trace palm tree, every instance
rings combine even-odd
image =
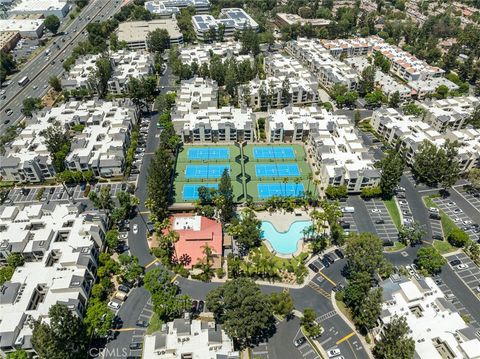
[[[295,195],[297,195],[298,191],[298,185],[300,184],[301,180],[299,177],[297,177],[294,179],[295,187]]]
[[[315,197],[316,197],[318,188],[318,186],[321,182],[318,180],[314,180],[315,189],[314,196]]]
[[[286,195],[286,185],[288,182],[288,178],[284,177],[282,181],[284,184],[284,198]]]
[[[309,172],[308,177],[308,181],[307,192],[309,192],[311,182],[313,178],[313,173],[311,172]]]

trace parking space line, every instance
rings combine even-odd
[[[336,286],[336,283],[326,275],[322,272],[321,271],[318,273],[333,285]]]

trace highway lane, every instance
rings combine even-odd
[[[25,98],[34,97],[42,97],[48,90],[48,81],[50,77],[54,75],[61,76],[64,71],[63,64],[60,60],[67,58],[72,50],[80,41],[84,41],[88,35],[82,33],[89,23],[96,20],[102,21],[108,18],[112,15],[121,7],[122,3],[115,0],[110,0],[106,2],[101,2],[97,0],[90,4],[71,25],[66,30],[69,35],[63,35],[66,39],[65,43],[61,41],[62,36],[59,36],[55,41],[60,48],[59,50],[56,45],[50,45],[50,53],[47,57],[44,51],[40,54],[19,73],[12,77],[12,84],[6,88],[6,99],[2,101],[0,105],[2,122],[0,124],[0,135],[4,132],[6,128],[16,123],[23,118],[21,111],[22,103]],[[18,85],[17,81],[24,76],[28,76],[30,80],[26,85],[22,87]],[[7,117],[4,111],[9,108],[13,110],[13,114]],[[4,124],[5,119],[11,120],[9,124]]]

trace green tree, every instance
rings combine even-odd
[[[64,129],[58,121],[54,121],[50,127],[40,133],[45,139],[46,145],[53,160],[53,165],[57,173],[62,172],[65,168],[65,159],[67,155],[70,151],[71,143],[68,131]]]
[[[456,227],[451,230],[451,231],[447,238],[448,242],[452,245],[456,247],[463,247],[468,243],[469,239],[469,237],[467,233],[457,227]]]
[[[31,340],[36,352],[40,358],[59,359],[69,359],[84,358],[87,350],[88,340],[86,333],[86,328],[80,317],[74,315],[65,305],[55,304],[49,308],[49,323],[40,319],[33,322],[33,331]]]
[[[413,102],[405,105],[402,109],[404,114],[406,115],[410,115],[418,117],[422,117],[424,115],[425,111],[424,109],[418,106],[414,103]]]
[[[348,195],[347,186],[344,185],[338,186],[329,185],[325,191],[326,196],[330,199],[337,199],[346,198]]]
[[[147,187],[148,198],[150,199],[152,204],[149,208],[152,212],[159,220],[163,220],[167,215],[167,209],[171,201],[170,192],[169,194],[171,172],[173,168],[173,159],[170,153],[164,148],[160,147],[156,151],[150,163],[150,166],[148,170]]]
[[[321,333],[321,328],[317,322],[316,323],[316,318],[317,316],[315,311],[311,308],[305,308],[303,312],[303,316],[301,319],[301,324],[305,329],[307,333],[311,336],[315,336]]]
[[[58,17],[52,14],[53,15],[48,15],[44,20],[44,24],[45,28],[49,30],[51,33],[56,34],[60,26],[60,21]]]
[[[229,169],[225,168],[222,175],[218,189],[218,194],[215,201],[220,212],[220,218],[223,224],[227,223],[231,221],[235,214],[235,208],[233,194],[233,189],[229,173]]]
[[[36,98],[28,97],[23,100],[23,105],[22,112],[25,116],[30,117],[32,117],[33,113],[38,110],[43,108],[42,100],[40,98]]]
[[[270,296],[270,300],[272,307],[274,315],[275,314],[285,317],[290,316],[294,308],[294,303],[292,298],[290,294],[286,291],[281,292],[273,292]]]
[[[119,234],[117,230],[112,230],[114,229],[107,231],[105,238],[106,243],[110,250],[116,249],[119,244]]]
[[[157,30],[150,31],[147,35],[146,44],[147,42],[147,47],[149,51],[154,52],[163,53],[166,48],[167,50],[170,46],[170,37],[167,30],[163,29],[155,29]]]
[[[355,126],[358,126],[359,122],[360,124],[361,118],[361,114],[359,110],[357,108],[354,113],[354,120]]]
[[[365,328],[369,330],[375,327],[378,318],[381,312],[382,298],[382,288],[376,288],[369,291],[367,295],[362,302],[354,315],[354,321],[357,326],[361,328]]]
[[[95,207],[100,208],[107,211],[108,212],[112,210],[113,208],[113,200],[112,200],[110,188],[106,186],[102,186],[98,195],[96,191],[91,191],[89,194],[89,198],[93,203]]]
[[[4,267],[0,267],[0,285],[3,285],[5,282],[10,280],[14,274],[15,268],[14,268],[10,266],[2,266]]]
[[[399,232],[398,235],[399,239],[403,244],[408,245],[415,246],[413,245],[421,244],[427,232],[424,228],[418,221],[414,221],[413,223],[407,226],[403,225],[399,228]]]
[[[108,333],[108,331],[111,327],[112,321],[114,317],[114,313],[108,308],[106,302],[102,301],[97,298],[93,298],[88,305],[86,313],[84,320],[86,327],[88,335],[94,335],[98,337],[105,337]]]
[[[249,249],[254,248],[259,246],[261,242],[261,222],[257,218],[253,210],[246,208],[242,213],[240,219],[236,219],[232,224],[232,225],[228,227],[227,232],[234,237],[238,246],[247,253]]]
[[[440,272],[443,265],[446,264],[446,260],[441,255],[435,248],[430,246],[431,247],[423,247],[418,250],[417,255],[416,262],[420,269],[424,269],[429,275],[435,274]]]
[[[285,77],[285,78],[282,83],[282,90],[281,95],[283,106],[288,106],[290,103],[292,99],[292,95],[290,87],[290,83],[288,77]]]
[[[415,341],[408,335],[410,330],[410,329],[404,316],[392,318],[390,322],[385,325],[373,350],[374,359],[410,359],[414,357],[415,347]]]
[[[447,96],[449,92],[449,88],[445,85],[441,85],[436,88],[436,92],[435,94],[437,98],[441,99],[445,99]]]
[[[60,92],[62,89],[61,82],[58,77],[59,76],[54,75],[50,77],[48,83],[55,91]]]
[[[7,359],[28,359],[29,357],[28,353],[24,350],[22,349],[18,349],[13,352],[7,353],[6,358]]]
[[[252,280],[245,278],[238,278],[227,282],[221,286],[214,289],[207,295],[206,302],[207,306],[214,314],[216,321],[222,325],[227,334],[233,338],[237,348],[243,349],[261,341],[267,338],[273,334],[274,324],[273,310],[268,295],[262,293],[259,287]]]
[[[0,81],[3,82],[6,78],[6,76],[12,74],[16,69],[16,63],[14,59],[11,54],[7,54],[4,50],[0,50]]]
[[[258,55],[260,51],[258,34],[253,30],[250,28],[243,30],[241,34],[240,39],[242,46],[242,52],[245,53],[250,53],[254,56]]]
[[[381,188],[382,194],[387,199],[391,198],[394,194],[394,190],[398,185],[404,170],[405,164],[404,160],[402,156],[399,152],[390,151],[379,163],[379,168],[381,168],[381,178],[379,186]]]
[[[373,92],[374,91],[375,79],[375,67],[373,66],[368,66],[362,71],[361,76],[359,83],[359,91],[358,91],[361,96],[365,96],[365,95]]]
[[[7,258],[7,265],[12,267],[15,268],[20,267],[18,266],[23,266],[25,262],[24,258],[18,253],[11,253]]]
[[[113,68],[109,57],[105,55],[96,60],[96,69],[90,79],[90,81],[97,92],[100,98],[104,98],[106,96],[108,89],[108,83],[113,73]]]
[[[480,105],[476,107],[470,116],[467,122],[473,126],[474,128],[479,129],[480,127]],[[480,80],[480,79],[478,80],[479,82]],[[479,94],[478,96],[480,96]]]
[[[390,95],[389,100],[389,106],[393,108],[398,108],[398,107],[400,103],[400,96],[399,91],[395,91],[394,93]]]
[[[480,189],[480,168],[472,168],[468,174],[468,179],[473,187],[476,189]]]

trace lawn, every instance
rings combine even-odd
[[[445,240],[445,241],[434,240],[433,245],[434,248],[437,249],[438,252],[443,255],[448,253],[453,252],[457,250],[457,248],[453,247],[449,242]]]
[[[440,209],[439,209],[442,227],[444,235],[444,238],[447,238],[453,229],[459,227]],[[433,207],[438,208],[438,207],[433,201],[431,197],[422,197],[422,198],[424,202],[427,207]]]
[[[393,198],[389,200],[385,200],[384,203],[389,213],[392,220],[397,228],[398,230],[401,226],[401,219],[399,210],[397,205],[394,199]]]
[[[395,241],[394,244],[394,246],[390,247],[385,247],[384,251],[385,250],[387,252],[392,252],[404,249],[406,247],[405,244],[402,243],[398,241]]]
[[[151,334],[161,329],[163,322],[158,316],[156,313],[154,313],[150,320],[146,333],[149,334]]]
[[[288,264],[290,260],[285,258],[277,257],[279,256],[274,256],[275,263],[277,264],[279,268],[280,268]],[[259,248],[262,253],[262,254],[267,256],[272,254],[265,244],[263,242]],[[295,258],[302,258],[306,259],[308,255],[304,252],[302,252]]]

